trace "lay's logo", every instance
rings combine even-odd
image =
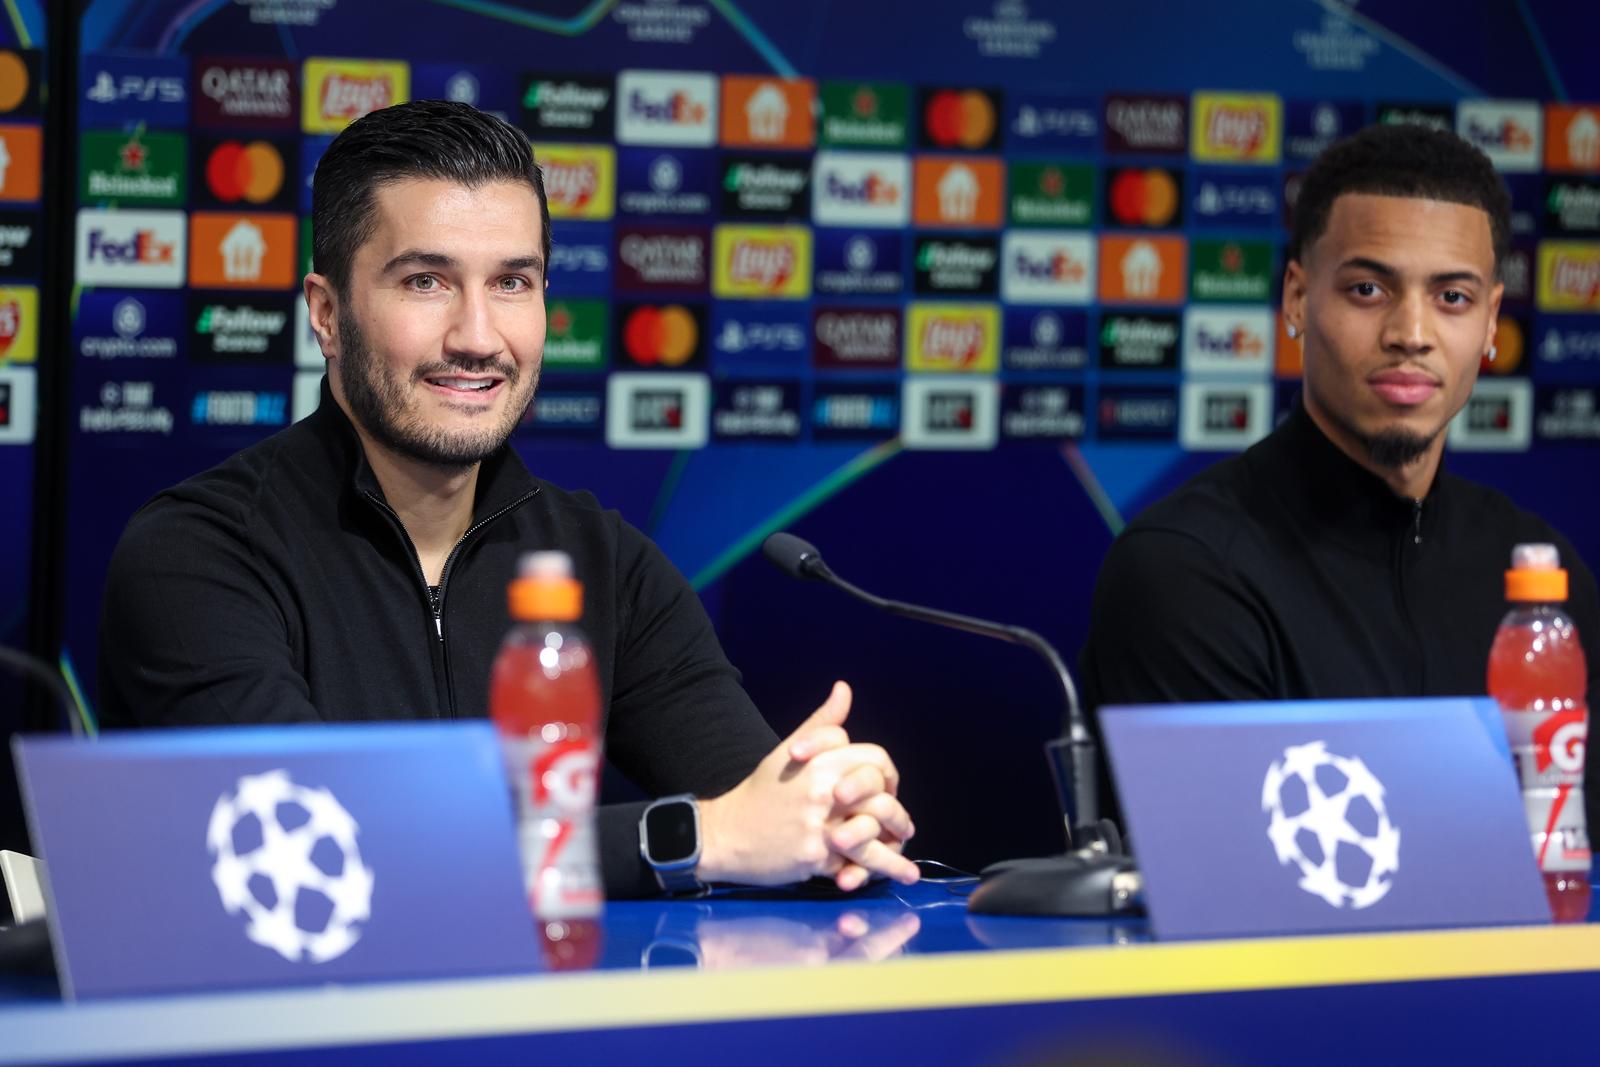
[[[606,220],[613,216],[615,195],[615,150],[608,146],[546,145],[535,150],[544,179],[551,219]]]
[[[1199,92],[1194,95],[1191,131],[1191,151],[1196,160],[1208,162],[1275,164],[1279,161],[1282,125],[1282,103],[1275,94],[1224,94]]]
[[[1537,300],[1540,311],[1600,311],[1600,244],[1577,242],[1547,242],[1540,243],[1538,251],[1539,273]]]
[[[1000,318],[998,306],[990,304],[948,304],[912,303],[908,311],[908,327],[905,333],[907,350],[906,361],[909,370],[928,372],[963,372],[982,373],[996,371],[998,364]]]
[[[409,65],[404,62],[310,58],[305,61],[302,100],[302,124],[305,131],[312,133],[337,133],[368,113],[409,100]]]
[[[809,228],[796,226],[771,227],[718,226],[714,238],[715,268],[713,290],[718,297],[753,299],[804,299],[810,295],[811,253],[811,233]]]

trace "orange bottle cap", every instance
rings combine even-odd
[[[509,610],[512,617],[520,621],[575,621],[580,618],[582,607],[582,584],[572,577],[571,559],[566,553],[557,551],[526,552],[519,561],[519,575],[508,587]]]
[[[1555,545],[1546,543],[1525,543],[1514,546],[1512,557],[1512,568],[1505,573],[1507,599],[1511,601],[1530,602],[1563,602],[1568,597],[1568,572],[1560,566],[1559,551]]]
[[[508,599],[511,617],[521,621],[575,621],[580,618],[582,606],[582,585],[574,579],[520,578],[510,583]]]
[[[1532,602],[1562,602],[1568,598],[1568,573],[1565,569],[1547,570],[1514,570],[1505,571],[1506,596],[1509,601]]]

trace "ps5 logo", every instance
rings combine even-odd
[[[109,104],[126,101],[178,104],[186,100],[182,79],[175,77],[145,77],[137,75],[124,75],[119,78],[108,71],[100,70],[86,93],[87,100],[99,104]]]

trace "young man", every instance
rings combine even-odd
[[[1600,608],[1592,575],[1562,535],[1500,494],[1442,471],[1445,429],[1472,392],[1482,357],[1492,358],[1509,230],[1509,196],[1484,155],[1452,134],[1411,127],[1372,127],[1329,149],[1308,172],[1296,208],[1283,285],[1282,310],[1290,333],[1304,340],[1302,401],[1273,434],[1238,457],[1217,464],[1141,514],[1114,543],[1099,577],[1082,665],[1090,705],[1183,701],[1466,695],[1483,693],[1491,639],[1506,608],[1502,576],[1517,542],[1554,542],[1571,574],[1571,612],[1582,634],[1591,670],[1590,706],[1600,692]]]
[[[897,771],[881,748],[851,742],[843,728],[851,696],[842,682],[800,730],[781,745],[743,692],[692,589],[651,542],[588,494],[567,492],[532,477],[506,442],[534,397],[545,336],[544,273],[550,246],[546,193],[527,140],[513,127],[464,105],[419,101],[370,114],[338,137],[318,165],[314,195],[314,272],[303,280],[311,321],[329,366],[320,409],[311,417],[156,497],[132,519],[110,565],[102,627],[101,708],[107,726],[484,716],[492,661],[508,623],[505,592],[520,552],[547,548],[567,551],[586,590],[582,626],[593,641],[602,682],[608,756],[650,795],[693,794],[702,830],[698,880],[777,884],[822,874],[853,890],[875,873],[914,882],[917,868],[899,853],[913,826],[896,797]],[[670,883],[641,858],[638,826],[643,804],[602,808],[598,828],[607,889],[612,896],[648,894]]]

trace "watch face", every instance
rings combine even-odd
[[[647,846],[651,862],[657,865],[670,865],[691,859],[696,853],[698,846],[698,836],[693,805],[688,801],[676,801],[657,805],[647,810],[645,824]]]

